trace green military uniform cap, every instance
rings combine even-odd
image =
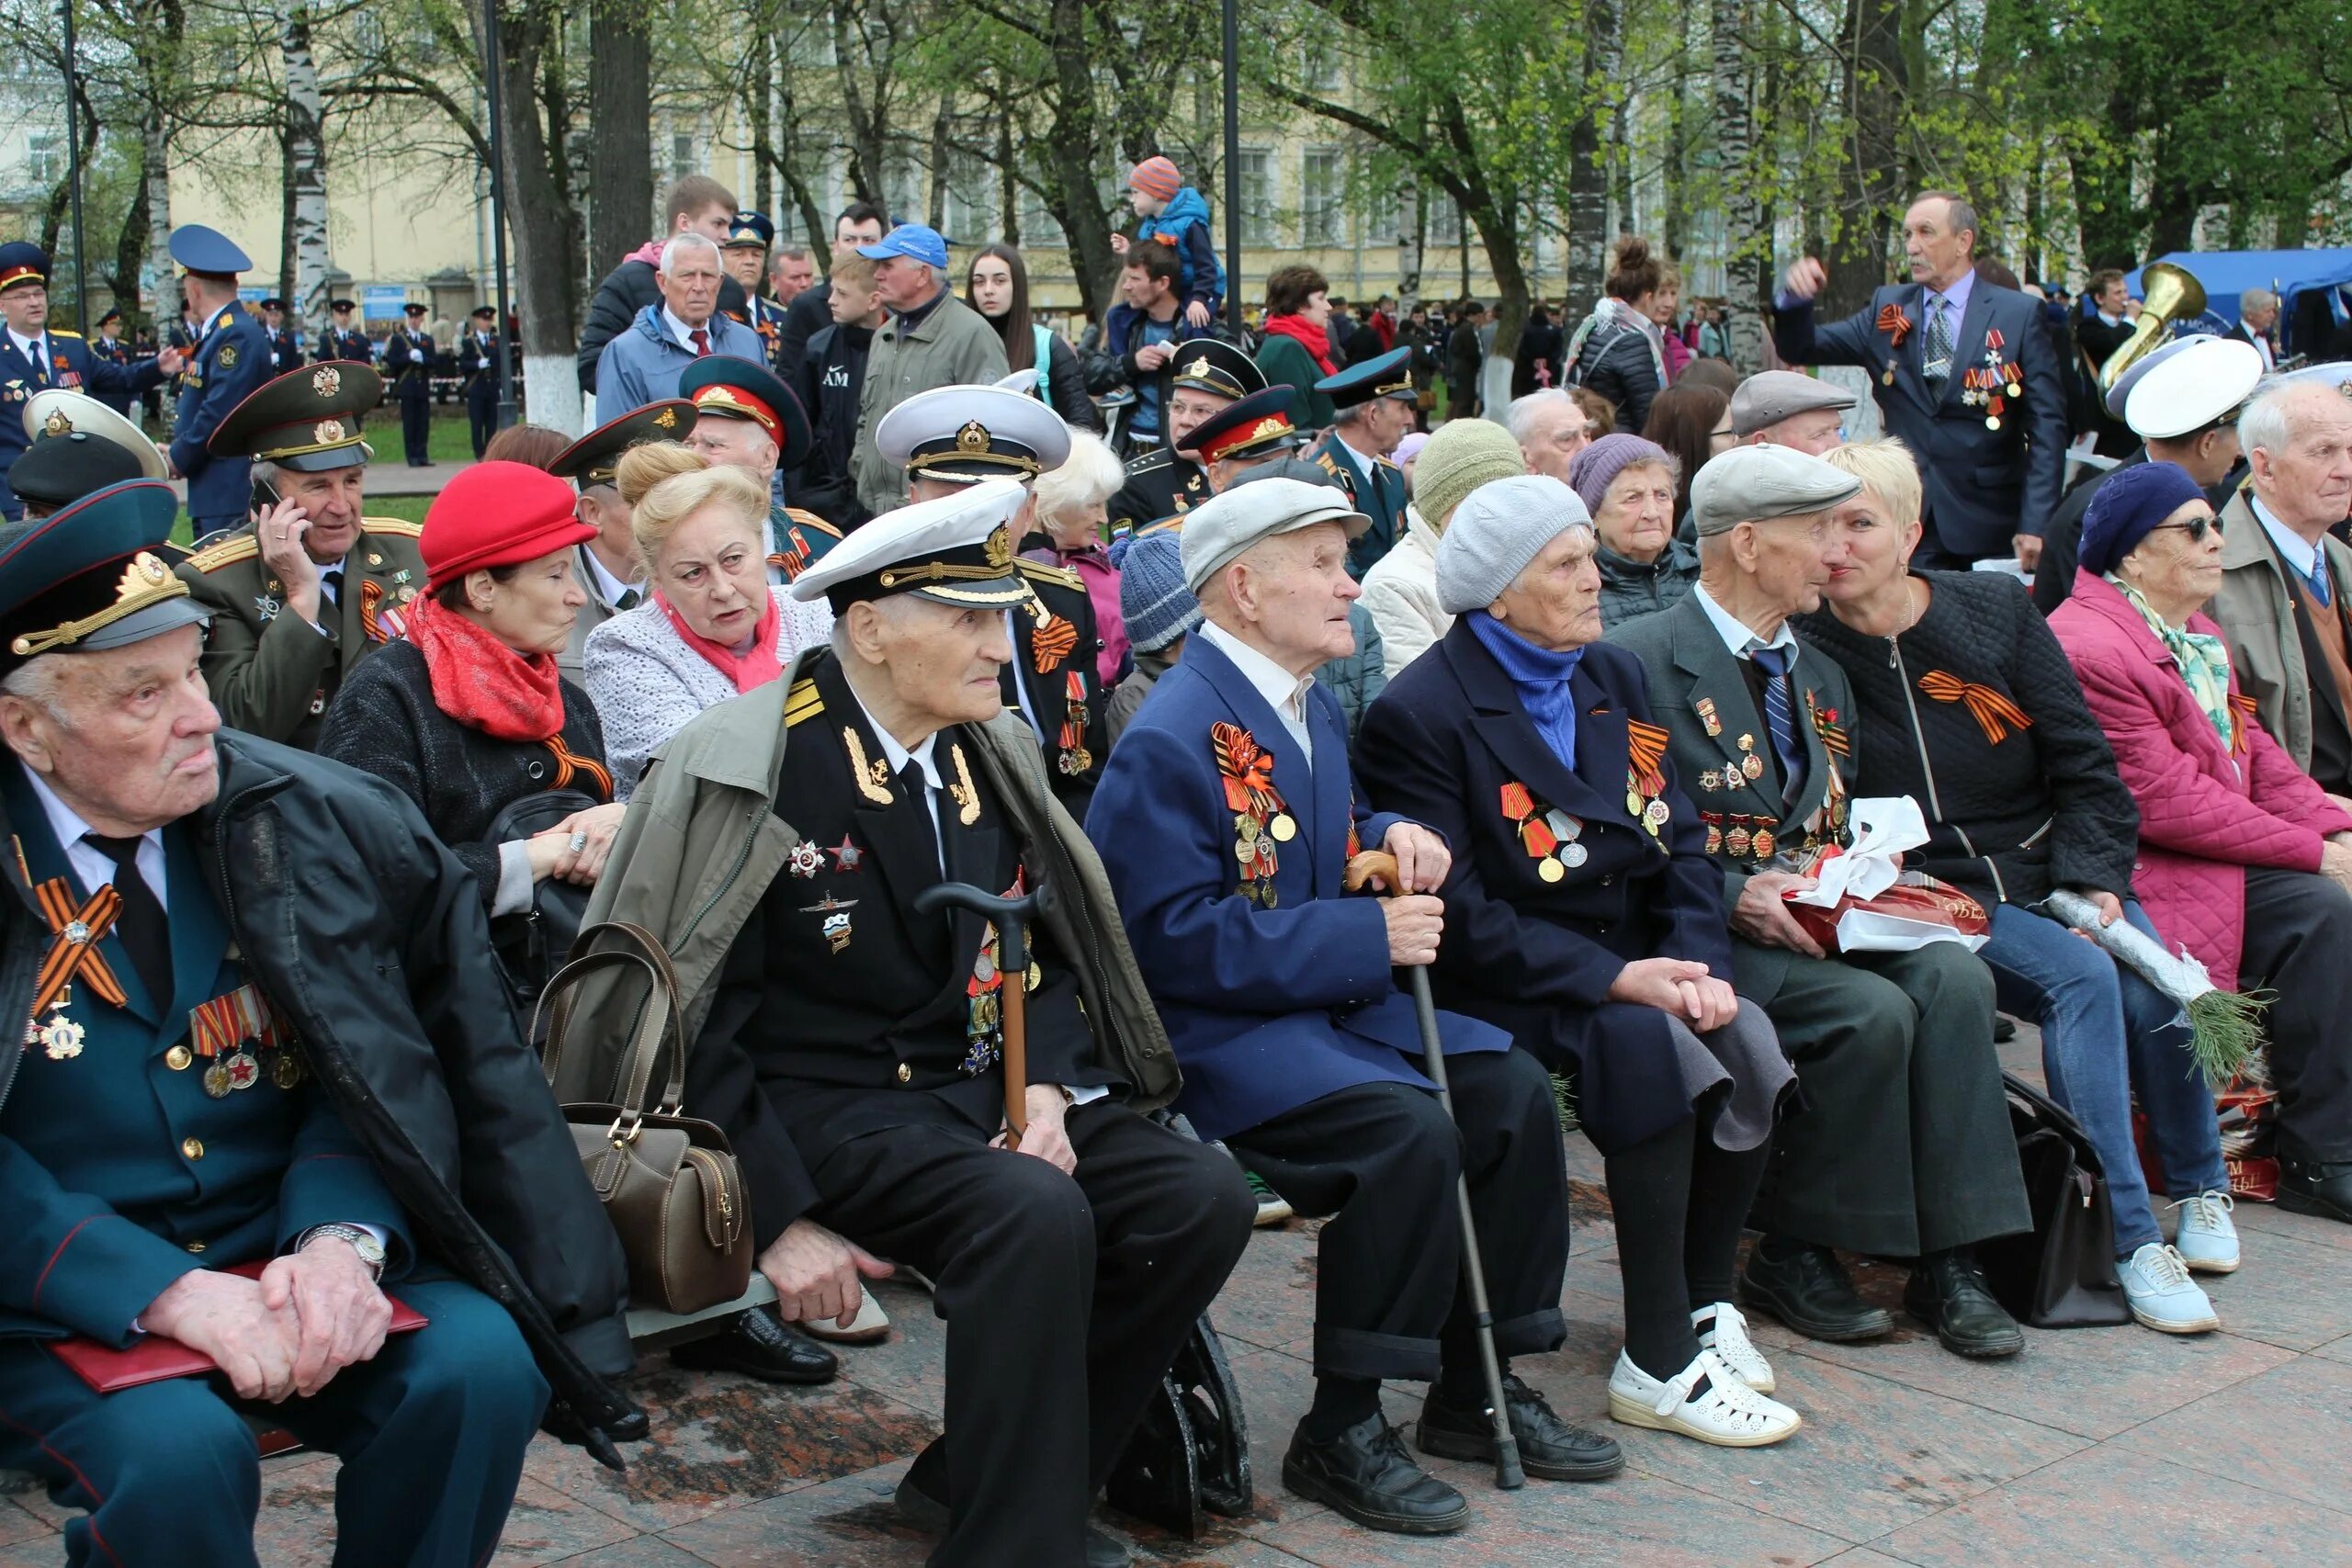
[[[691,432],[697,413],[694,404],[685,398],[654,401],[625,413],[580,437],[550,461],[548,471],[556,477],[572,479],[582,491],[614,484],[618,461],[625,452],[637,446],[653,442],[684,440]]]
[[[361,437],[361,417],[382,401],[383,379],[372,367],[356,362],[335,361],[290,370],[263,384],[228,413],[206,445],[213,457],[249,457],[302,472],[321,472],[368,462],[373,455]]]

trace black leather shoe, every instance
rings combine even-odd
[[[1893,1330],[1893,1318],[1885,1310],[1869,1305],[1857,1295],[1842,1265],[1829,1248],[1805,1244],[1792,1244],[1784,1253],[1767,1240],[1752,1247],[1737,1290],[1742,1304],[1770,1315],[1806,1337],[1837,1344],[1880,1338]]]
[[[758,1307],[741,1314],[727,1331],[676,1347],[671,1353],[674,1364],[690,1370],[734,1371],[764,1382],[806,1385],[832,1382],[840,1367],[835,1354],[782,1322],[768,1307]]]
[[[2276,1200],[2278,1207],[2295,1213],[2315,1215],[2352,1224],[2352,1163],[2320,1163],[2282,1155]]]
[[[952,1519],[946,1504],[924,1490],[911,1468],[894,1493],[894,1510],[902,1523],[928,1534],[945,1534]],[[1127,1547],[1091,1520],[1086,1525],[1082,1545],[1084,1568],[1125,1568],[1134,1561]]]
[[[1571,1482],[1600,1481],[1617,1474],[1625,1465],[1623,1453],[1615,1440],[1566,1422],[1552,1410],[1544,1397],[1516,1375],[1506,1376],[1503,1395],[1525,1473],[1543,1479]],[[1460,1404],[1448,1400],[1440,1386],[1432,1383],[1414,1433],[1414,1443],[1422,1452],[1438,1457],[1492,1464],[1495,1446],[1492,1424],[1481,1399]]]
[[[1460,1530],[1467,1521],[1470,1509],[1459,1492],[1415,1465],[1397,1430],[1377,1413],[1323,1443],[1309,1441],[1303,1427],[1295,1435],[1283,1464],[1283,1483],[1292,1493],[1326,1505],[1355,1522],[1372,1529],[1406,1534],[1442,1534]]]
[[[2007,1312],[1996,1301],[1972,1256],[1964,1249],[1953,1249],[1923,1257],[1906,1283],[1903,1298],[1905,1311],[1934,1328],[1940,1343],[1951,1352],[1969,1359],[1990,1359],[2015,1356],[2024,1348],[2023,1332]]]

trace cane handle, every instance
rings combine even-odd
[[[1349,860],[1343,872],[1342,890],[1351,893],[1362,890],[1372,879],[1378,878],[1385,884],[1387,891],[1393,894],[1400,891],[1398,864],[1395,855],[1384,850],[1363,850]]]

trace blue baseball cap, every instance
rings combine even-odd
[[[858,254],[876,261],[903,256],[945,270],[948,264],[946,242],[935,230],[922,224],[907,223],[894,227],[878,243],[858,247]]]
[[[228,277],[252,269],[253,264],[245,253],[218,231],[200,224],[187,224],[175,229],[168,238],[168,251],[173,260],[190,273]]]

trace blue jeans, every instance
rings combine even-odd
[[[2177,1006],[2130,968],[2055,919],[2007,903],[1992,908],[1992,938],[1979,953],[1995,976],[2000,1007],[2040,1025],[2048,1092],[2079,1121],[2098,1155],[2109,1187],[2119,1257],[2161,1238],[2132,1134],[2131,1100],[2136,1088],[2171,1195],[2228,1190],[2211,1094],[2187,1051],[2188,1031]],[[2158,934],[2138,903],[2126,901],[2126,919],[2152,938]]]

